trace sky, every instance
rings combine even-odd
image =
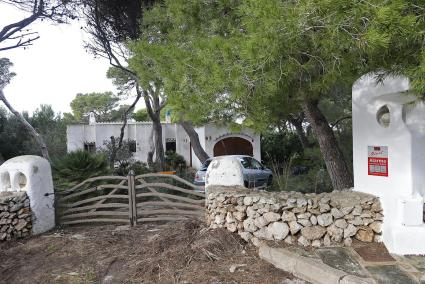
[[[8,57],[14,65],[11,70],[18,74],[4,90],[5,95],[13,106],[19,111],[27,111],[31,113],[42,104],[50,104],[56,112],[71,112],[70,103],[77,93],[82,93],[112,91],[116,92],[111,80],[106,78],[106,72],[109,67],[109,61],[103,58],[96,58],[84,50],[83,43],[87,37],[81,27],[85,23],[76,21],[70,24],[55,25],[45,21],[33,23],[30,27],[33,31],[37,31],[40,37],[33,45],[26,49],[20,48],[7,51],[0,51],[0,57]],[[25,14],[15,8],[5,4],[0,4],[0,29],[6,25],[23,18]]]

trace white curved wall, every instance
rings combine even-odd
[[[50,165],[46,159],[36,156],[31,156],[21,156],[13,158],[7,161],[0,166],[0,192],[5,191],[26,191],[30,201],[30,205],[32,213],[32,233],[36,235],[52,229],[55,225],[55,216],[53,183]],[[10,182],[8,179],[10,176]]]
[[[241,165],[239,161],[233,156],[222,156],[214,158],[211,162],[207,170],[205,177],[205,188],[207,192],[211,186],[240,186],[244,187],[243,170]]]

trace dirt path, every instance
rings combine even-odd
[[[48,234],[24,240],[0,244],[0,283],[195,283],[290,283],[293,277],[259,259],[254,247],[248,246],[235,235],[225,230],[209,230],[199,223],[188,222],[163,225],[144,225],[133,228],[109,226],[77,227],[54,231]],[[229,271],[236,267],[235,272]]]

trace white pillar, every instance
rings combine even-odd
[[[0,192],[5,191],[26,191],[30,201],[30,205],[32,213],[32,234],[36,235],[52,229],[55,225],[54,193],[52,176],[50,164],[47,160],[38,156],[31,156],[21,156],[13,158],[7,161],[0,166]]]
[[[425,132],[425,115],[423,103],[417,102],[417,97],[409,92],[410,88],[409,80],[405,77],[387,77],[381,82],[377,82],[375,74],[367,74],[359,79],[353,86],[352,95],[353,139],[354,189],[380,197],[384,215],[383,232],[383,240],[390,252],[404,254],[425,254],[425,227],[423,223],[423,198],[425,191]]]

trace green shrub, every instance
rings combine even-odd
[[[270,161],[268,165],[273,170],[273,185],[267,189],[273,191],[296,191],[304,193],[315,193],[328,192],[332,191],[332,184],[320,151],[319,147],[314,147],[305,149],[303,155],[293,154],[287,161],[279,162]],[[303,166],[308,168],[307,173],[296,175],[293,174],[293,169],[298,166]]]
[[[91,177],[108,174],[109,172],[107,156],[101,153],[90,153],[83,150],[79,150],[67,154],[60,158],[54,160],[52,164],[53,174],[56,187],[63,188],[71,187]]]
[[[118,168],[116,168],[114,172],[118,175],[125,176],[132,170],[133,170],[135,175],[137,176],[138,175],[145,174],[153,172],[152,169],[149,168],[147,164],[139,161],[135,161],[137,162],[125,162],[120,164]]]
[[[167,151],[166,154],[165,161],[165,165],[167,170],[172,170],[181,171],[185,169],[186,167],[186,162],[183,156],[180,155],[172,151]]]

